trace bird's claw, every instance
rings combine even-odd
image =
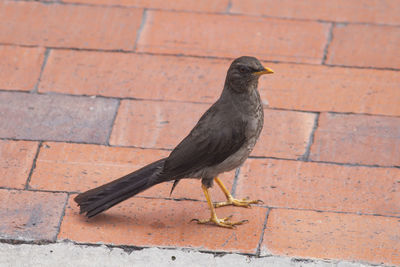
[[[193,222],[194,221],[198,223],[199,224],[211,224],[222,227],[226,228],[235,229],[236,227],[236,225],[240,225],[248,222],[248,220],[242,220],[237,222],[233,222],[229,220],[232,218],[232,215],[229,216],[225,218],[219,219],[216,217],[212,217],[209,219],[202,219],[204,220],[197,219],[193,219],[189,222]]]
[[[216,208],[230,205],[242,207],[251,208],[250,204],[263,204],[265,203],[261,200],[248,200],[248,198],[240,199],[229,198],[228,200],[224,202],[220,202],[214,203],[214,207]]]

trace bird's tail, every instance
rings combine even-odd
[[[163,158],[127,175],[108,183],[80,194],[74,198],[75,202],[80,206],[80,213],[86,213],[86,216],[90,218],[137,194],[161,182],[159,175],[163,168],[166,159]]]

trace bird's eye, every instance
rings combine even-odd
[[[245,73],[247,70],[244,66],[240,66],[239,68],[239,72],[241,73]]]

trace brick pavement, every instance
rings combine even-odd
[[[81,0],[0,1],[0,177],[0,241],[38,243],[67,239],[77,243],[98,243],[137,247],[182,247],[211,252],[243,253],[254,256],[281,255],[293,257],[343,260],[400,266],[400,49],[400,2],[396,0],[327,1],[311,0],[302,1],[238,0],[211,1]],[[236,196],[262,199],[265,203],[249,209],[226,207],[219,210],[220,216],[233,214],[235,219],[250,219],[249,223],[232,230],[190,223],[190,219],[209,215],[197,180],[185,180],[169,197],[170,184],[161,184],[115,207],[94,219],[87,220],[78,214],[78,209],[72,199],[75,194],[106,182],[166,155],[192,127],[203,111],[219,96],[227,67],[234,57],[246,54],[256,56],[277,73],[260,79],[260,91],[265,104],[265,128],[251,158],[238,171],[224,174],[222,178]],[[214,200],[223,200],[222,192],[212,189]]]

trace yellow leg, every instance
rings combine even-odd
[[[237,221],[239,222],[232,222],[228,220],[230,220],[232,216],[226,217],[228,218],[219,219],[217,218],[214,207],[211,200],[208,190],[206,186],[202,185],[202,188],[208,204],[211,212],[211,216],[210,219],[201,220],[197,219],[193,219],[192,221],[197,221],[198,224],[204,224],[208,223],[227,228],[235,228],[235,225],[240,225],[247,222],[247,220]]]
[[[259,204],[264,203],[260,200],[252,200],[244,199],[238,200],[240,199],[234,199],[232,195],[230,193],[226,188],[222,182],[218,177],[217,177],[214,178],[215,181],[219,186],[225,195],[227,199],[227,201],[223,202],[219,202],[214,204],[214,207],[218,208],[219,207],[230,205],[238,206],[243,207],[249,208],[251,207],[250,204]]]

